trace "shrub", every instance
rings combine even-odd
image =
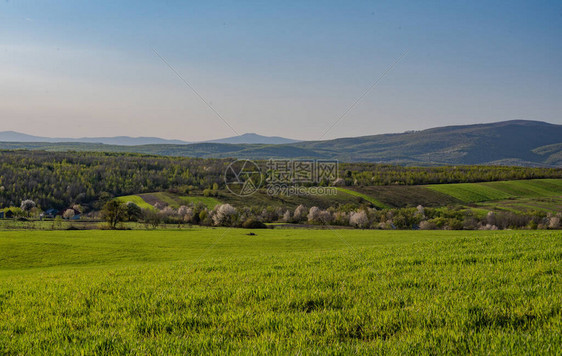
[[[324,224],[331,224],[333,220],[333,217],[331,213],[327,210],[321,210],[318,217],[319,221]]]
[[[154,228],[156,228],[162,223],[162,219],[161,215],[157,212],[152,210],[144,210],[144,222]]]
[[[422,230],[433,230],[437,229],[437,225],[433,222],[429,221],[421,221],[419,225],[419,228]]]
[[[127,220],[130,221],[138,221],[138,220],[142,215],[142,211],[140,207],[135,203],[129,200],[126,204],[127,216]]]
[[[178,208],[178,214],[183,220],[183,221],[188,223],[193,222],[193,219],[196,214],[194,213],[194,209],[186,206],[180,206],[180,208]]]
[[[243,228],[252,229],[263,229],[268,227],[262,222],[253,218],[249,218],[248,220],[244,221],[244,223],[242,225]]]
[[[451,218],[447,221],[445,229],[446,228],[448,230],[462,230],[463,228],[463,221],[453,218]]]

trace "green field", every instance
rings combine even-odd
[[[430,189],[453,197],[465,203],[469,203],[489,201],[496,201],[508,199],[521,198],[539,197],[562,196],[562,180],[558,179],[538,179],[534,180],[507,181],[478,183],[468,183],[433,185],[426,186]]]
[[[124,202],[122,203],[132,202],[139,206],[140,208],[150,210],[155,210],[155,209],[152,205],[147,203],[144,199],[137,195],[130,195],[126,196],[123,196],[116,198],[119,201]]]
[[[179,195],[165,192],[158,192],[154,193],[148,193],[118,197],[117,200],[124,202],[132,201],[142,208],[153,210],[154,208],[153,204],[158,202],[176,209],[181,205],[185,205],[201,203],[210,209],[212,209],[221,202],[217,199],[212,197]]]
[[[536,204],[539,210],[554,212],[560,211],[556,200],[562,197],[562,179],[535,179],[533,180],[522,180],[474,183],[440,184],[421,186],[392,185],[388,186],[367,186],[348,188],[338,188],[338,190],[360,197],[379,208],[386,207],[413,207],[420,205],[427,207],[452,206],[463,206],[467,204],[482,203],[487,207],[493,205],[487,202],[499,202],[498,206],[500,209],[517,211],[530,210],[534,202],[542,199],[543,203]],[[545,200],[555,202],[545,204]]]
[[[338,186],[338,191],[341,192],[349,194],[354,196],[359,197],[369,202],[378,208],[386,208],[387,206],[370,196],[356,191],[339,187]]]
[[[181,353],[240,354],[459,354],[557,354],[562,346],[562,233],[558,231],[430,231],[298,230],[292,229],[254,230],[255,236],[249,236],[246,229],[201,229],[140,231],[0,231],[0,354],[176,354]]]
[[[229,203],[236,207],[250,206],[255,207],[261,207],[272,206],[292,210],[301,204],[309,207],[316,206],[325,209],[331,206],[349,205],[355,207],[368,202],[378,209],[412,207],[419,205],[427,207],[458,206],[477,205],[481,207],[496,210],[507,210],[515,212],[530,210],[536,210],[556,213],[560,210],[562,195],[562,179],[535,179],[476,183],[441,184],[422,186],[393,185],[389,186],[370,186],[345,188],[337,187],[337,195],[270,196],[263,189],[248,197],[238,197],[220,190],[218,197],[206,197],[198,195],[183,195],[164,192],[147,193],[117,198],[122,201],[135,201],[140,207],[151,208],[158,202],[176,209],[181,205],[202,203],[210,209],[221,203]]]
[[[557,213],[562,211],[562,197],[542,197],[538,198],[522,198],[506,200],[502,201],[484,202],[477,204],[477,206],[490,210],[505,210],[514,212],[529,211],[540,211],[550,213]]]

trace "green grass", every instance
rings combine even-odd
[[[181,205],[179,201],[172,196],[171,194],[164,192],[158,192],[156,193],[151,193],[150,195],[154,197],[160,201],[168,205],[173,208],[177,208]]]
[[[176,197],[182,202],[182,205],[195,204],[201,203],[207,207],[207,208],[212,209],[217,205],[221,204],[221,202],[217,199],[213,197],[195,196],[180,196]]]
[[[500,182],[474,183],[444,184],[427,186],[428,188],[451,196],[463,202],[467,203],[504,200],[508,199],[528,197],[537,197],[562,196],[562,180],[558,179],[538,179],[536,180],[504,181]]]
[[[476,183],[460,183],[458,184],[454,184],[432,185],[427,187],[431,189],[451,196],[461,201],[466,203],[486,201],[507,199],[516,197],[513,195],[494,188]]]
[[[148,203],[141,197],[137,195],[127,195],[129,196],[124,196],[118,197],[115,199],[124,203],[131,202],[132,202],[139,206],[140,208],[150,210],[155,210],[155,209],[152,205]]]
[[[219,200],[213,197],[195,196],[186,196],[163,192],[156,192],[154,193],[146,193],[138,195],[133,195],[123,196],[116,198],[118,200],[127,203],[125,202],[131,201],[137,204],[140,208],[153,210],[155,209],[153,205],[147,202],[148,200],[154,203],[158,201],[175,209],[182,205],[185,205],[201,203],[210,209],[212,209],[217,205],[221,203]]]
[[[166,192],[157,192],[153,193],[143,194],[139,196],[144,197],[142,198],[156,201],[161,202],[175,209],[182,205],[187,205],[191,203],[195,204],[202,203],[206,206],[211,209],[222,202],[213,197],[195,196],[189,196],[174,194]]]
[[[175,231],[64,231],[59,232],[23,231],[0,232],[0,354],[322,354],[555,354],[562,348],[562,234],[558,231],[475,231],[471,232],[443,231],[296,230],[292,229],[254,230],[257,236],[248,236],[248,229],[207,229]]]
[[[435,207],[453,205],[460,205],[462,202],[453,197],[428,188],[424,186],[391,185],[389,186],[371,186],[353,187],[353,191],[359,192],[367,196],[374,198],[383,205],[393,208],[415,207],[419,205],[426,207]]]
[[[380,208],[386,208],[387,206],[374,198],[366,194],[365,194],[349,189],[338,187],[338,191],[349,194],[353,196],[359,197],[373,204],[375,207]]]
[[[356,207],[360,207],[360,198],[343,192],[331,187],[327,187],[323,194],[287,194],[289,195],[281,194],[271,195],[267,193],[267,189],[261,188],[253,194],[249,196],[240,197],[225,191],[220,192],[219,199],[223,202],[228,203],[236,207],[266,207],[270,206],[285,209],[293,210],[298,206],[302,204],[308,207],[316,206],[323,209],[345,205],[350,205]],[[310,192],[310,187],[303,190]],[[332,188],[335,194],[331,194]]]
[[[523,198],[528,197],[539,197],[562,196],[562,179],[538,179],[536,180],[504,181],[498,182],[481,183],[481,185],[488,186],[502,191],[511,195]]]
[[[562,197],[540,197],[538,198],[520,198],[501,201],[487,202],[479,203],[478,206],[491,210],[506,210],[514,212],[539,211],[554,213],[562,211]]]

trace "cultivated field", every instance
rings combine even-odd
[[[427,186],[431,189],[451,196],[465,203],[481,202],[486,201],[495,201],[518,198],[541,197],[562,196],[562,180],[558,179],[538,179],[536,180],[506,181],[479,183],[465,183],[453,184],[433,185]]]
[[[562,179],[532,179],[530,180],[520,180],[474,183],[438,184],[413,186],[401,185],[350,187],[337,187],[337,195],[295,197],[289,196],[269,196],[263,189],[248,197],[237,197],[223,190],[218,192],[218,197],[205,197],[200,194],[188,195],[160,192],[123,196],[118,198],[122,202],[133,201],[142,208],[153,209],[153,204],[158,203],[175,208],[184,205],[202,203],[210,209],[221,203],[229,203],[237,207],[246,206],[273,206],[293,209],[300,204],[310,206],[314,205],[324,208],[336,205],[346,205],[357,207],[363,204],[370,204],[378,209],[402,207],[413,207],[420,205],[427,207],[477,205],[486,208],[497,208],[497,210],[509,210],[517,212],[528,210],[536,210],[556,213],[562,209]]]
[[[229,353],[256,354],[276,353],[333,354],[441,354],[448,353],[501,354],[557,354],[562,347],[562,233],[558,231],[469,231],[254,230],[255,237],[247,229],[203,229],[139,231],[0,231],[0,354],[102,354],[121,353],[150,354]]]

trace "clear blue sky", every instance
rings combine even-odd
[[[315,140],[401,56],[407,53],[339,123],[327,133],[326,138],[395,132],[439,126],[519,119],[538,120],[562,124],[562,1],[410,1],[269,1],[265,2],[171,1],[47,1],[1,0],[0,13],[0,129],[50,136],[156,136],[194,141],[235,135],[155,54],[155,49],[240,133],[248,132]]]

